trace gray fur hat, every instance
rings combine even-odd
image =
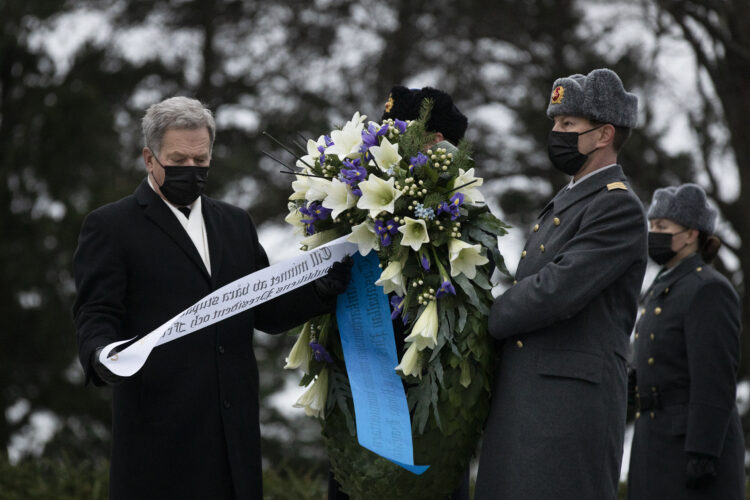
[[[696,229],[709,235],[714,234],[717,215],[717,211],[708,204],[705,192],[699,185],[688,183],[677,187],[669,187],[657,189],[654,193],[648,212],[648,219],[662,218],[669,219],[687,228]]]
[[[555,80],[547,110],[547,116],[551,119],[559,115],[581,116],[600,123],[607,123],[617,126],[631,128],[635,127],[637,120],[638,99],[636,95],[625,91],[623,84],[618,75],[610,69],[603,68],[593,70],[587,75],[577,74]]]

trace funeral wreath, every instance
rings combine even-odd
[[[490,212],[479,189],[484,180],[476,175],[468,144],[462,141],[458,148],[446,142],[434,144],[434,136],[423,127],[431,107],[427,100],[418,121],[389,120],[378,124],[357,113],[342,127],[301,146],[306,150],[298,156],[286,220],[300,233],[302,250],[310,250],[344,235],[357,245],[362,256],[376,251],[382,272],[376,283],[390,299],[399,363],[394,368],[403,380],[412,421],[414,461],[431,467],[418,477],[358,445],[351,396],[335,314],[317,317],[303,325],[285,366],[305,372],[300,384],[309,387],[295,404],[320,420],[334,475],[343,488],[353,499],[414,498],[446,498],[460,481],[477,444],[488,411],[493,355],[486,324],[492,299],[490,278],[494,268],[506,272],[496,238],[506,233],[507,226]]]

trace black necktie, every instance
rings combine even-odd
[[[190,212],[191,210],[189,207],[185,206],[181,207],[177,207],[179,211],[185,215],[185,217],[189,219]]]

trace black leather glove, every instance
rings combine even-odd
[[[319,297],[324,300],[332,299],[341,293],[345,291],[351,279],[351,270],[353,263],[353,259],[349,256],[347,256],[339,262],[334,262],[329,270],[328,274],[314,281],[314,288]]]
[[[686,469],[686,486],[691,489],[697,489],[705,487],[711,484],[716,479],[716,458],[708,455],[688,453],[688,461]]]
[[[126,379],[112,372],[103,364],[99,361],[100,354],[104,347],[104,346],[101,347],[97,348],[93,355],[93,359],[91,361],[93,369],[102,381],[109,385],[115,385]]]

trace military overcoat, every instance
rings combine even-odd
[[[275,334],[331,308],[332,304],[323,304],[309,284],[278,298],[155,349],[142,369],[113,388],[112,449],[109,492],[112,499],[262,499],[258,387],[258,371],[253,350],[253,327]],[[74,260],[77,294],[74,310],[80,360],[89,381],[102,385],[90,362],[96,347],[146,334],[206,295],[239,278],[269,264],[247,212],[209,197],[201,196],[212,270],[210,275],[189,236],[169,208],[144,180],[133,195],[93,211],[83,224]]]
[[[642,205],[630,188],[620,166],[609,167],[557,194],[540,215],[525,246],[516,274],[517,282],[493,303],[489,320],[489,333],[499,341],[500,357],[494,381],[491,409],[484,434],[475,499],[540,500],[607,500],[615,498],[621,462],[626,409],[627,372],[625,359],[629,336],[636,317],[637,301],[646,266],[646,222]]]
[[[740,306],[737,294],[726,278],[704,262],[699,254],[694,254],[655,281],[645,294],[634,334],[634,365],[636,372],[638,410],[630,461],[628,488],[629,498],[634,500],[697,499],[744,499],[744,441],[736,404],[736,377],[739,361]],[[696,490],[686,489],[687,451],[717,457],[717,478],[708,488]]]

